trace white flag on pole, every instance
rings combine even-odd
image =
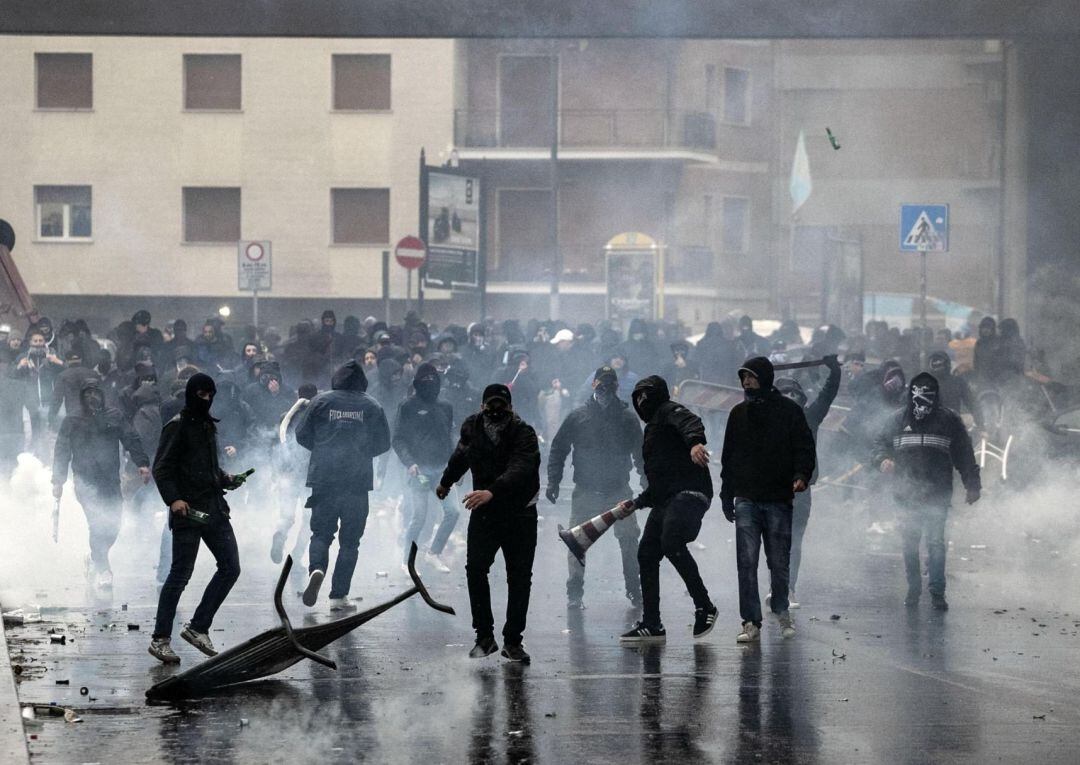
[[[792,216],[796,213],[807,200],[812,192],[812,184],[808,157],[805,145],[804,133],[800,130],[797,142],[790,179],[789,190],[793,203]]]

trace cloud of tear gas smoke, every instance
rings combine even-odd
[[[1076,508],[1076,487],[1080,472],[1075,464],[1051,459],[1045,442],[1039,438],[1040,425],[1035,424],[1017,431],[1010,463],[1014,475],[1004,484],[1000,476],[1000,463],[989,457],[982,473],[983,495],[977,504],[968,506],[957,474],[947,529],[947,574],[953,599],[977,589],[981,601],[997,599],[1002,603],[1041,605],[1067,610],[1080,608],[1080,515]],[[851,481],[867,487],[847,494],[828,483],[814,487],[812,513],[803,548],[803,563],[798,586],[799,601],[813,604],[816,586],[851,586],[863,602],[879,602],[883,593],[873,588],[883,586],[899,599],[906,587],[900,555],[902,543],[889,477],[873,474]],[[853,551],[873,556],[865,562],[869,568],[894,569],[895,577],[876,580],[873,585],[860,583],[863,571],[851,569]],[[833,454],[821,454],[824,475],[837,476],[848,467]],[[1028,473],[1035,465],[1043,468],[1034,474]]]
[[[3,518],[3,531],[0,535],[0,603],[6,610],[32,603],[43,605],[39,593],[58,595],[73,586],[81,587],[84,580],[85,558],[89,551],[86,520],[69,486],[61,503],[58,542],[52,540],[52,514],[54,502],[51,491],[51,471],[36,457],[28,453],[19,454],[10,482],[0,481],[0,514]]]

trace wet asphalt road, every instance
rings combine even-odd
[[[895,534],[865,534],[868,520],[824,496],[816,502],[808,538],[795,640],[781,641],[775,623],[768,623],[761,646],[743,647],[733,642],[739,623],[732,531],[714,505],[700,539],[708,549],[694,551],[722,618],[704,641],[691,640],[692,606],[671,566],[662,564],[663,608],[669,639],[663,648],[627,649],[615,639],[635,618],[623,598],[615,539],[610,535],[590,552],[585,611],[565,611],[565,558],[554,529],[568,508],[544,509],[526,644],[534,659],[530,667],[511,665],[496,655],[476,662],[465,657],[471,641],[461,553],[451,575],[420,569],[434,596],[456,607],[457,617],[438,614],[415,597],[324,649],[340,665],[337,673],[305,661],[271,679],[174,705],[148,706],[143,691],[170,672],[146,654],[156,599],[151,541],[139,543],[129,524],[118,545],[148,551],[119,562],[113,597],[90,600],[81,585],[42,593],[43,623],[7,629],[12,659],[27,668],[19,685],[20,701],[75,707],[85,722],[48,721],[28,731],[33,762],[552,762],[613,763],[634,762],[1076,762],[1080,735],[1080,595],[1072,555],[1016,534],[1015,544],[971,550],[990,533],[985,515],[959,513],[951,531],[949,613],[902,607],[903,578]],[[221,648],[231,646],[277,623],[270,600],[275,575],[258,532],[248,531],[241,557],[246,571],[219,615],[212,637]],[[397,566],[389,520],[373,521],[363,542],[353,593],[368,608],[399,593],[408,580]],[[309,611],[291,593],[286,604],[296,624],[329,618],[325,603]],[[181,605],[180,620],[190,615],[210,569],[204,558]],[[496,614],[504,603],[501,565],[492,574]],[[176,637],[185,669],[201,656]],[[66,645],[49,644],[49,629],[63,631]]]

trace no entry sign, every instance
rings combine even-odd
[[[414,270],[422,266],[426,258],[427,251],[424,243],[420,238],[413,236],[406,236],[398,242],[395,248],[395,259],[401,266],[409,270]]]

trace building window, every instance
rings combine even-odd
[[[750,120],[749,86],[751,73],[747,70],[727,67],[724,70],[724,121],[728,123],[741,124],[749,124]]]
[[[725,197],[723,201],[722,220],[722,245],[724,253],[741,254],[748,252],[749,200],[745,198],[735,197]]]
[[[332,56],[333,70],[333,109],[338,110],[391,110],[391,55],[352,55],[336,54]]]
[[[91,212],[91,186],[34,186],[38,237],[42,239],[57,240],[86,240],[92,236]]]
[[[705,96],[704,109],[711,112],[715,107],[715,95],[717,87],[716,82],[716,65],[708,64],[705,68]]]
[[[77,53],[35,53],[35,60],[37,96],[37,109],[91,109],[93,105],[92,92],[92,55]]]
[[[212,110],[239,111],[242,105],[241,96],[242,84],[241,55],[222,55],[184,54],[184,101],[185,109],[194,110]]]
[[[241,188],[217,187],[184,187],[183,192],[183,225],[185,242],[202,243],[235,243],[241,239]]]
[[[339,188],[331,190],[332,200],[332,225],[333,243],[338,244],[382,245],[389,243],[390,193],[388,188]]]

